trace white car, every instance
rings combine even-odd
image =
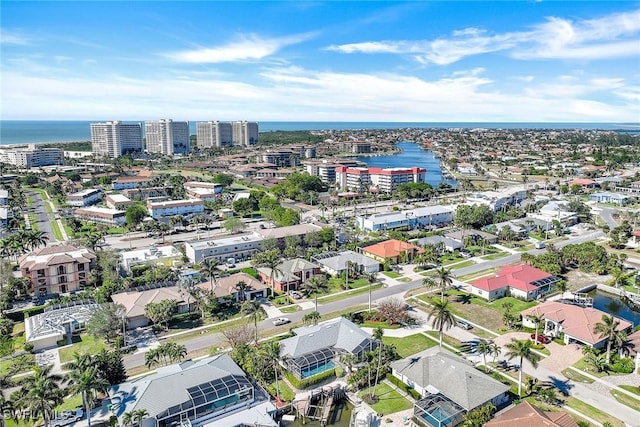
[[[278,326],[290,323],[291,322],[290,319],[283,317],[282,317],[274,320],[273,323],[275,326]]]

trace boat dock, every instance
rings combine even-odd
[[[326,387],[322,389],[317,389],[312,391],[308,398],[293,402],[293,407],[296,412],[298,417],[305,419],[315,420],[320,422],[321,426],[327,425],[335,401],[344,398],[346,394],[343,388],[338,383],[332,387]]]
[[[582,307],[593,307],[593,298],[586,293],[574,292],[576,293],[572,293],[570,297],[565,297],[560,301],[570,304],[576,305]]]

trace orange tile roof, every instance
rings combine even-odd
[[[577,423],[567,414],[563,412],[552,413],[550,412],[544,412],[532,406],[529,402],[525,401],[498,415],[492,420],[485,424],[485,427],[543,427],[547,426],[552,427],[578,427]]]
[[[362,251],[370,254],[384,258],[390,258],[399,256],[401,253],[414,250],[418,253],[424,253],[423,249],[419,247],[399,240],[391,239],[380,243],[362,248]]]

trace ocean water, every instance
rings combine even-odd
[[[427,169],[426,178],[426,182],[435,187],[441,182],[446,182],[454,186],[457,185],[456,181],[443,178],[440,162],[431,151],[424,149],[421,145],[416,143],[403,141],[398,143],[396,147],[403,151],[397,154],[381,156],[361,157],[356,158],[371,167],[391,168],[398,167],[421,167]]]
[[[490,123],[454,122],[425,123],[411,122],[259,122],[260,132],[279,131],[312,130],[382,129],[407,128],[482,128],[505,129],[593,129],[614,130],[637,133],[640,129],[640,124],[588,123],[520,123],[512,122]],[[98,121],[37,121],[4,120],[0,122],[0,145],[17,144],[80,141],[90,141],[90,123]],[[190,133],[195,134],[197,121],[190,121]],[[144,119],[139,121],[123,121],[127,123],[143,123]]]

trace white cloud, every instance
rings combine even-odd
[[[22,46],[30,44],[30,40],[26,37],[17,33],[7,31],[6,29],[0,29],[0,45],[18,45]]]
[[[302,34],[276,38],[262,38],[254,34],[239,37],[238,39],[225,45],[211,48],[201,48],[162,54],[176,62],[193,63],[216,63],[250,61],[255,61],[273,55],[286,46],[299,43],[313,36],[310,32],[306,34]]]
[[[630,12],[613,14],[596,19],[573,21],[556,17],[550,17],[542,23],[535,25],[529,30],[491,34],[487,30],[476,28],[468,28],[453,31],[450,37],[442,37],[432,40],[402,40],[370,41],[330,46],[325,49],[345,53],[384,53],[411,54],[420,63],[427,64],[448,65],[469,56],[501,51],[508,51],[512,57],[519,59],[573,59],[592,60],[640,56],[640,10]]]

